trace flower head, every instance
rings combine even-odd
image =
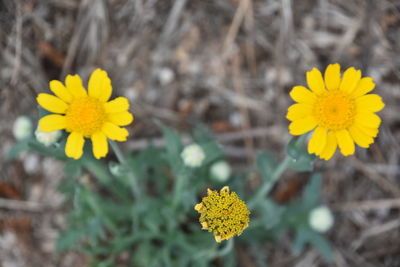
[[[197,144],[192,144],[187,146],[182,150],[181,157],[185,165],[189,167],[200,167],[203,162],[205,158],[205,154],[202,148]]]
[[[341,78],[340,69],[340,64],[332,64],[327,67],[323,78],[321,72],[315,68],[308,72],[306,76],[307,82],[310,90],[302,86],[295,86],[289,94],[293,99],[297,103],[289,107],[286,118],[292,122],[289,126],[289,130],[292,135],[301,135],[315,129],[308,144],[308,152],[316,154],[321,158],[327,160],[331,158],[339,145],[341,153],[346,156],[354,154],[355,150],[355,144],[361,147],[368,148],[374,141],[374,139],[377,135],[381,120],[375,113],[383,109],[384,105],[380,96],[368,93],[374,89],[375,85],[371,77],[361,77],[361,71],[357,70],[352,67],[347,69]]]
[[[226,182],[229,178],[231,174],[231,168],[229,164],[225,161],[218,161],[211,166],[210,171],[211,177],[215,180],[219,182]]]
[[[35,132],[36,140],[46,146],[49,146],[57,142],[60,137],[61,137],[62,133],[60,130],[49,132],[43,132],[38,129],[40,128],[37,128]]]
[[[128,130],[119,126],[125,126],[130,124],[133,120],[132,114],[128,111],[129,107],[128,99],[121,97],[109,101],[112,91],[111,81],[106,72],[100,69],[96,69],[91,75],[88,85],[88,91],[83,87],[81,79],[78,75],[67,75],[65,82],[65,86],[59,81],[54,80],[50,82],[50,89],[55,95],[42,93],[38,95],[37,101],[41,107],[55,114],[48,115],[40,119],[39,124],[39,130],[45,132],[50,132],[64,129],[70,133],[67,140],[65,151],[67,156],[78,160],[82,155],[85,138],[90,138],[92,143],[94,158],[100,158],[105,156],[108,152],[108,147],[107,138],[116,141],[126,141],[128,134]]]
[[[333,216],[331,212],[328,208],[324,206],[320,206],[312,210],[309,215],[309,223],[312,228],[313,229],[318,232],[325,232],[327,231],[333,226],[334,220]]]
[[[200,213],[199,221],[203,229],[213,232],[216,242],[229,239],[236,235],[240,235],[249,224],[249,215],[250,213],[245,203],[241,200],[240,200],[235,192],[230,192],[229,187],[225,186],[219,192],[208,189],[208,196],[204,197],[199,204],[195,205],[194,209]]]
[[[26,116],[19,116],[15,121],[13,127],[13,131],[14,137],[18,140],[22,140],[27,138],[31,136],[32,132],[32,123],[30,119]]]

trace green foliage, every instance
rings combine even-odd
[[[307,136],[308,135],[303,135],[303,136],[296,138],[292,138],[289,142],[286,148],[286,151],[290,158],[289,168],[302,172],[305,171],[312,171],[313,169],[313,165],[315,158],[316,158],[314,154],[310,154],[307,152],[307,148],[303,141]]]
[[[235,252],[232,239],[218,244],[214,240],[212,234],[202,230],[198,221],[199,215],[193,208],[205,194],[207,188],[218,189],[225,185],[229,186],[248,202],[251,213],[250,225],[236,241],[245,245],[259,266],[265,266],[267,255],[256,251],[267,241],[276,243],[282,235],[292,231],[295,235],[293,250],[294,255],[300,253],[308,243],[318,248],[326,259],[331,259],[331,252],[328,241],[321,235],[313,231],[308,224],[308,213],[319,204],[321,179],[315,174],[301,196],[292,203],[279,204],[267,196],[287,167],[300,171],[313,171],[314,156],[308,154],[304,144],[304,138],[294,139],[287,145],[287,157],[280,163],[272,152],[257,151],[255,166],[263,186],[254,191],[247,190],[247,180],[254,175],[254,170],[250,169],[241,173],[233,173],[227,184],[219,184],[210,178],[210,167],[214,163],[225,159],[222,149],[210,132],[203,126],[197,126],[191,134],[193,142],[198,144],[204,152],[205,158],[200,167],[193,168],[185,165],[181,157],[184,144],[179,133],[157,122],[162,131],[165,142],[165,147],[155,147],[151,145],[136,153],[130,153],[121,160],[121,152],[117,150],[118,162],[111,157],[108,161],[95,159],[88,152],[79,160],[68,159],[64,153],[65,142],[49,147],[44,146],[33,139],[25,140],[14,147],[8,156],[15,159],[22,152],[28,150],[65,161],[64,169],[66,178],[60,189],[66,195],[66,200],[72,207],[68,219],[68,227],[61,235],[57,244],[58,251],[74,250],[85,253],[91,257],[93,266],[209,266],[217,257],[226,266],[236,266]],[[111,144],[112,148],[116,149],[115,144]],[[89,145],[84,149],[91,149]]]

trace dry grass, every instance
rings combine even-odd
[[[116,93],[125,95],[132,101],[136,122],[130,130],[132,134],[129,146],[140,147],[147,138],[158,136],[159,132],[150,118],[158,118],[181,130],[189,129],[195,122],[205,122],[217,132],[243,131],[233,137],[225,134],[221,137],[231,157],[252,161],[249,157],[254,149],[270,149],[281,152],[289,137],[284,113],[291,102],[287,94],[292,85],[305,83],[305,72],[312,67],[324,68],[328,63],[339,62],[345,67],[354,66],[375,79],[378,91],[383,97],[387,107],[380,113],[383,123],[377,143],[368,151],[358,149],[357,155],[349,158],[337,157],[327,163],[318,162],[318,167],[324,170],[324,201],[335,209],[336,225],[330,236],[335,252],[335,262],[325,265],[314,250],[309,250],[297,257],[289,257],[289,237],[278,245],[266,244],[264,248],[239,252],[240,266],[255,266],[253,254],[266,252],[271,266],[400,266],[400,251],[398,243],[400,236],[399,210],[400,194],[399,140],[400,68],[400,5],[399,1],[291,0],[274,1],[254,0],[204,0],[200,1],[132,0],[3,0],[0,4],[0,137],[2,141],[0,153],[0,180],[15,185],[23,201],[39,203],[59,203],[53,211],[17,209],[13,206],[0,205],[0,219],[6,222],[16,218],[21,222],[2,225],[0,239],[0,260],[4,266],[84,266],[85,259],[75,254],[57,255],[53,253],[55,239],[59,230],[64,226],[61,195],[55,190],[62,177],[61,167],[53,162],[27,153],[17,162],[5,162],[5,153],[14,142],[11,132],[12,123],[18,115],[25,114],[36,117],[35,96],[40,92],[48,90],[48,80],[61,79],[68,73],[78,73],[86,77],[97,66],[109,71]],[[291,178],[289,172],[282,185]],[[15,225],[22,227],[23,231],[15,230]]]

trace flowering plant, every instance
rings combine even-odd
[[[14,159],[21,151],[30,150],[64,161],[66,177],[62,190],[72,207],[68,227],[59,239],[58,250],[76,250],[89,254],[94,265],[113,266],[120,263],[129,266],[206,266],[219,257],[226,266],[235,266],[234,246],[253,247],[260,246],[267,240],[276,240],[289,231],[294,232],[293,253],[300,253],[307,242],[314,245],[322,254],[326,260],[330,260],[332,255],[329,243],[322,233],[328,231],[333,225],[333,216],[329,209],[320,203],[321,176],[313,169],[316,156],[326,160],[332,158],[337,148],[346,156],[355,153],[355,145],[367,148],[377,135],[381,119],[375,114],[385,106],[378,95],[368,94],[375,86],[371,78],[361,78],[361,72],[353,68],[347,69],[341,78],[339,64],[328,65],[324,77],[316,68],[307,73],[307,82],[311,90],[301,86],[295,86],[289,94],[297,104],[290,106],[286,117],[290,120],[289,132],[296,136],[288,143],[283,160],[279,162],[272,152],[258,151],[253,165],[244,173],[231,168],[221,146],[204,126],[199,125],[192,131],[192,144],[183,144],[180,134],[157,121],[164,137],[165,146],[157,147],[151,145],[138,152],[122,151],[114,141],[126,141],[129,134],[126,128],[133,120],[127,98],[118,97],[110,101],[112,91],[111,80],[105,71],[97,69],[91,74],[86,92],[78,75],[68,75],[64,85],[58,81],[50,81],[50,89],[55,95],[43,93],[36,99],[42,108],[36,139],[27,133],[10,152],[9,156]],[[309,174],[310,178],[302,193],[293,202],[279,203],[269,194],[287,169]],[[254,182],[258,186],[248,186],[247,181],[253,176],[254,170],[258,173]],[[85,145],[85,138],[91,139],[91,147]],[[307,145],[307,139],[309,131],[313,132]]]

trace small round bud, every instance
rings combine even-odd
[[[220,161],[215,163],[211,166],[210,171],[211,177],[215,180],[222,183],[222,182],[226,182],[229,178],[231,174],[231,169],[229,164],[225,161]]]
[[[120,176],[123,172],[120,164],[117,163],[112,161],[112,162],[109,163],[109,169],[112,175],[113,174],[115,176]]]
[[[170,84],[175,78],[175,74],[172,69],[171,69],[167,67],[164,67],[160,69],[158,74],[158,78],[160,82],[160,84],[164,86]]]
[[[189,167],[197,167],[201,166],[203,161],[205,158],[205,154],[202,148],[197,144],[192,144],[187,146],[182,150],[181,157],[185,165]]]
[[[22,140],[30,137],[32,133],[32,123],[30,119],[26,116],[21,116],[16,119],[14,124],[13,127],[13,131],[14,137],[18,140]]]
[[[49,146],[57,142],[59,138],[60,138],[62,133],[60,130],[49,132],[43,132],[38,129],[40,128],[37,128],[35,132],[36,140],[46,146]]]
[[[325,206],[320,206],[316,208],[315,208],[310,212],[309,217],[309,223],[312,229],[318,232],[322,233],[327,231],[332,227],[334,222],[334,218],[332,212]]]

